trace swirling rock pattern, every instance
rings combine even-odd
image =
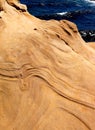
[[[31,15],[26,11],[22,11],[17,8],[6,1],[0,13],[0,130],[95,130],[95,72],[95,51],[93,45],[89,46],[81,37],[75,24],[65,20],[58,21],[52,20],[47,21],[38,19]],[[2,5],[2,1],[0,0],[0,1]]]

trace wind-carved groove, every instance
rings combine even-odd
[[[19,0],[0,0],[0,11],[4,11],[3,10],[5,11],[4,7],[5,9],[5,3],[6,3],[12,6],[18,10],[23,12],[27,11],[27,7],[23,4],[20,4]]]
[[[60,37],[60,40],[64,41],[65,44],[70,47],[69,43],[59,35],[57,33],[56,35],[59,39]],[[75,51],[72,47],[70,48],[74,51]],[[59,49],[59,48],[58,47],[58,49]],[[61,49],[60,48],[60,50],[61,50]]]
[[[26,11],[26,9],[23,5],[23,7],[19,5],[18,7],[18,4],[10,4],[18,10],[24,12]]]
[[[59,38],[60,38],[60,35],[58,34],[55,35]]]
[[[84,106],[87,107],[91,108],[91,109],[95,110],[95,107],[93,103],[93,105],[83,101],[80,100],[82,99],[79,100],[71,97],[66,94],[65,95],[65,91],[64,93],[62,92],[57,88],[57,89],[49,82],[45,79],[39,75],[34,74],[34,75],[31,76],[36,77],[37,77],[45,81],[49,86],[52,90],[60,96],[65,98],[70,101],[72,101],[79,104]],[[63,85],[63,87],[64,87],[64,86]]]
[[[57,108],[67,112],[69,114],[73,116],[81,122],[88,130],[92,130],[89,125],[78,116],[66,108],[62,107],[59,107]]]
[[[72,34],[62,26],[63,31],[70,36],[72,36]]]
[[[15,69],[14,70],[10,70],[2,69],[0,67],[0,75],[1,77],[12,78],[17,78],[21,77],[21,73],[20,75],[19,70]]]
[[[78,31],[76,25],[66,20],[61,21],[64,23],[69,27],[67,28],[70,28],[74,33],[78,33]]]
[[[21,83],[24,83],[24,79],[28,78],[29,77],[38,77],[42,79],[49,84],[49,87],[54,90],[57,94],[64,97],[69,100],[77,103],[88,107],[92,109],[95,109],[95,105],[94,100],[95,102],[95,96],[93,95],[92,95],[86,91],[84,91],[80,89],[80,90],[78,88],[78,92],[80,91],[81,95],[81,97],[77,98],[76,97],[77,90],[76,88],[72,88],[71,85],[67,84],[63,79],[63,81],[59,78],[54,75],[57,75],[52,72],[56,72],[52,69],[54,68],[43,67],[44,66],[40,67],[32,67],[32,65],[23,65],[22,67],[14,69],[9,70],[5,69],[0,69],[0,76],[2,76],[8,78],[17,78],[18,80],[22,80],[23,82]],[[85,100],[84,98],[85,96],[86,98]],[[89,100],[87,100],[88,97]]]
[[[18,67],[16,66],[16,67],[13,67],[9,64],[8,63],[0,64],[1,65],[4,66],[3,68],[0,67],[0,76],[7,77],[7,78],[19,78],[20,77],[20,78],[24,78],[26,76],[22,73],[23,72],[23,70],[28,70],[30,68],[32,69],[33,67],[30,65],[30,63],[22,65],[21,67]],[[14,66],[14,65],[13,65]],[[28,67],[27,67],[28,66]],[[28,69],[27,69],[28,68]]]

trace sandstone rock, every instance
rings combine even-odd
[[[47,21],[38,19],[31,15],[26,11],[22,12],[16,8],[12,6],[5,1],[4,8],[0,13],[0,130],[95,130],[95,66],[95,50],[86,43],[81,37],[75,24],[65,20],[58,21],[52,20]]]
[[[28,10],[27,9],[25,5],[19,3],[19,0],[0,0],[0,11],[2,11],[6,9],[5,6],[6,8],[6,3],[7,3],[19,10],[24,11]]]
[[[95,42],[89,42],[88,45],[89,46],[93,48],[94,50],[95,48]]]

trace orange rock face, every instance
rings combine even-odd
[[[10,5],[5,1],[4,9],[0,13],[0,130],[95,130],[95,66],[95,50],[92,46],[90,47],[81,37],[77,29],[76,25],[70,22],[65,20],[57,21],[53,20],[47,21],[38,19],[31,15],[27,12],[20,12],[17,8]]]

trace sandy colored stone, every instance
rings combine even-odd
[[[95,50],[86,43],[81,37],[75,24],[65,20],[58,21],[52,20],[47,21],[38,19],[31,15],[26,11],[22,11],[11,5],[6,1],[3,9],[0,13],[0,130],[95,130],[95,66]]]
[[[20,4],[19,0],[0,0],[0,11],[6,11],[6,3],[7,3],[12,6],[16,8],[18,10],[22,11],[26,11],[27,9],[25,5],[21,4]]]
[[[93,48],[94,50],[95,48],[95,42],[89,42],[88,45],[89,46]]]

